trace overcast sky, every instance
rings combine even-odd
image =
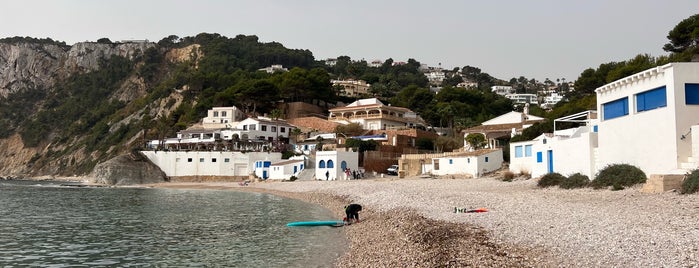
[[[358,0],[345,1],[323,0],[265,0],[247,1],[223,0],[129,0],[109,1],[87,0],[1,0],[3,13],[0,17],[0,37],[23,36],[42,38],[49,37],[69,44],[106,37],[114,41],[129,39],[147,39],[155,42],[169,35],[192,36],[202,32],[215,33],[230,37],[240,34],[257,35],[262,42],[276,41],[289,48],[310,49],[317,60],[345,55],[353,59],[406,61],[410,58],[429,65],[450,69],[467,65],[478,67],[497,78],[508,80],[513,77],[523,76],[540,80],[562,78],[573,82],[583,70],[606,62],[627,60],[638,54],[667,55],[661,48],[667,41],[667,33],[682,20],[699,12],[699,0],[518,0],[404,1]]]

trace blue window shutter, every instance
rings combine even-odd
[[[325,166],[325,161],[323,160],[322,159],[319,163],[318,167],[321,168],[325,168],[326,164]]]
[[[593,132],[596,133],[598,132],[598,125],[594,125],[593,128]]]
[[[327,163],[327,168],[334,168],[334,165],[332,160],[328,160]]]
[[[685,103],[688,104],[692,104],[696,105],[699,104],[699,84],[685,84]]]
[[[543,161],[543,156],[542,152],[537,152],[536,156],[537,160],[537,163],[542,163]]]
[[[637,105],[636,109],[638,112],[645,111],[667,106],[666,88],[667,87],[663,86],[658,88],[643,92],[636,95],[636,105]]]
[[[607,120],[628,115],[628,97],[620,99],[606,103],[601,106],[603,106],[604,120]]]

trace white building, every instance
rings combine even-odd
[[[235,126],[236,123],[244,119],[245,116],[243,112],[238,109],[239,108],[232,106],[234,107],[214,107],[207,112],[207,117],[203,118],[202,122],[202,126],[207,129],[216,128],[229,128]]]
[[[352,171],[359,171],[358,160],[358,153],[349,151],[316,151],[316,160],[315,177],[319,180],[328,180],[349,179],[345,172],[348,168]]]
[[[274,120],[262,117],[256,118],[248,118],[238,123],[235,129],[227,130],[222,130],[222,135],[224,139],[228,138],[229,134],[238,134],[240,138],[246,135],[251,140],[271,141],[284,139],[288,139],[293,126],[282,120]]]
[[[479,126],[474,127],[463,130],[464,140],[469,134],[476,133],[484,135],[488,144],[485,148],[498,148],[502,146],[503,142],[515,135],[521,134],[523,130],[538,122],[544,122],[544,118],[528,114],[528,106],[525,106],[524,112],[517,112],[513,111],[499,116],[484,122]],[[464,143],[465,150],[471,150],[469,143]]]
[[[272,65],[269,67],[258,69],[258,71],[264,71],[268,73],[282,72],[286,72],[289,70],[281,65]]]
[[[183,179],[214,177],[227,178],[246,178],[254,172],[254,163],[258,161],[265,160],[274,162],[281,160],[281,153],[255,152],[250,152],[244,153],[240,152],[208,151],[141,151],[150,161],[156,165],[169,177],[174,180]]]
[[[426,166],[427,170],[423,170],[435,175],[468,175],[477,178],[481,177],[484,174],[500,169],[503,161],[503,151],[500,149],[488,149],[486,150],[480,150],[457,156],[448,156],[437,158],[433,158],[430,166]]]
[[[375,130],[410,128],[418,126],[424,126],[426,122],[414,112],[409,109],[395,106],[386,105],[376,98],[360,99],[344,107],[333,108],[329,110],[329,116],[327,120],[343,124],[356,123],[360,124],[364,129]]]
[[[588,175],[592,179],[600,169],[613,164],[630,164],[638,167],[648,175],[683,174],[699,167],[699,63],[672,63],[635,74],[602,86],[596,90],[599,118],[590,116],[580,127],[568,130],[554,132],[550,138],[541,137],[533,141],[511,144],[511,159],[526,158],[509,166],[512,171],[531,171],[533,176],[553,172],[557,172],[566,175],[578,172]]]
[[[544,97],[544,101],[541,105],[542,108],[551,108],[557,104],[558,102],[562,101],[564,97],[554,92],[549,95]]]
[[[269,175],[269,179],[278,180],[289,180],[293,176],[297,176],[305,167],[304,160],[287,160],[283,161],[274,163],[269,167],[270,171]]]
[[[478,87],[478,83],[477,82],[465,81],[458,84],[457,83],[457,87],[465,88],[469,89],[470,88],[476,88]]]
[[[510,86],[492,86],[491,89],[492,92],[497,94],[500,95],[505,96],[511,94],[512,94],[516,91]]]
[[[512,101],[513,103],[518,104],[528,104],[526,103],[532,104],[536,104],[538,105],[537,95],[533,94],[508,94],[504,96]]]
[[[446,77],[445,73],[443,71],[439,70],[437,71],[433,71],[426,73],[425,74],[425,75],[430,83],[434,85],[438,85],[442,83],[442,82]]]

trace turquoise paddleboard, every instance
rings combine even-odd
[[[288,227],[307,226],[332,226],[336,227],[343,226],[345,222],[341,221],[303,221],[299,222],[292,222],[287,224]]]

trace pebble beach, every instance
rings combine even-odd
[[[343,227],[351,246],[348,252],[337,260],[337,267],[544,267],[690,267],[699,265],[699,195],[682,195],[676,192],[649,194],[639,192],[640,186],[619,191],[584,189],[566,190],[555,187],[544,189],[538,188],[534,179],[505,182],[492,178],[468,179],[414,177],[401,179],[391,177],[344,181],[257,182],[244,187],[234,183],[165,183],[147,186],[174,188],[228,189],[269,193],[302,200],[324,206],[337,214],[338,219],[343,218],[343,206],[351,202],[360,204],[365,208],[360,214],[361,222]],[[481,208],[488,210],[481,213],[466,213],[466,211]]]

